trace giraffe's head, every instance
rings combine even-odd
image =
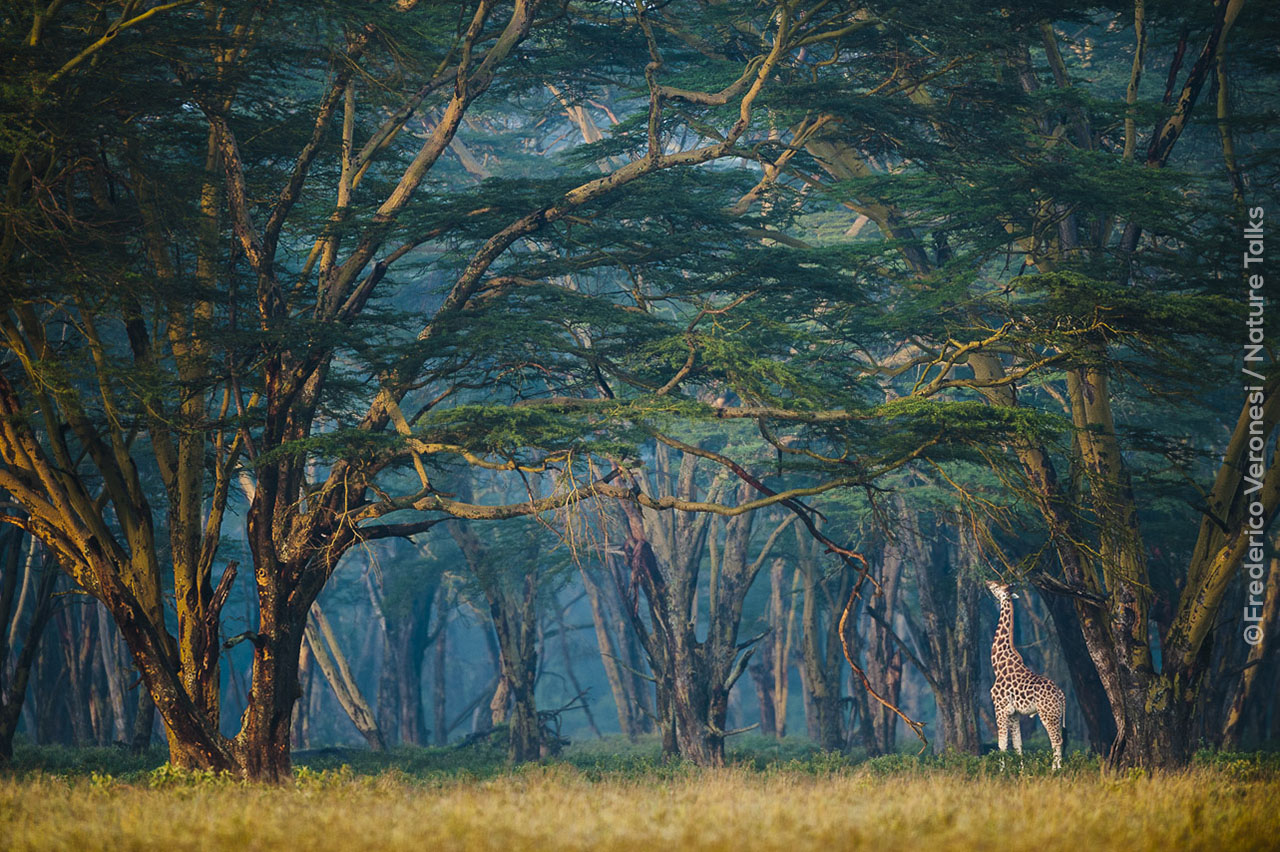
[[[994,581],[988,581],[987,586],[995,598],[1001,603],[1012,598],[1017,598],[1016,594],[1011,592],[1009,585]]]

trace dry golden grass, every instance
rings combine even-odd
[[[1213,768],[1153,777],[1107,777],[1090,770],[1056,777],[967,777],[942,771],[878,773],[856,768],[824,773],[737,769],[597,778],[564,765],[516,772],[485,780],[414,781],[396,772],[362,778],[346,773],[312,775],[290,788],[270,788],[226,782],[166,785],[159,789],[102,778],[69,780],[45,775],[0,779],[0,849],[326,850],[686,850],[923,849],[1094,850],[1274,849],[1280,846],[1280,780],[1243,780]]]

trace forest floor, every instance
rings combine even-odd
[[[546,763],[508,770],[494,745],[444,749],[403,749],[382,755],[351,749],[329,749],[299,753],[294,785],[271,787],[173,770],[163,764],[163,752],[133,757],[113,749],[18,748],[13,765],[0,772],[0,849],[326,850],[734,850],[877,849],[1122,850],[1280,849],[1280,754],[1200,755],[1191,769],[1167,774],[1101,772],[1095,760],[1075,753],[1061,772],[1050,773],[1044,750],[1001,769],[999,755],[923,758],[902,754],[862,761],[814,753],[798,740],[783,745],[757,738],[734,751],[728,769],[708,770],[660,760],[655,744],[610,740],[585,743]]]

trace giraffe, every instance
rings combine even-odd
[[[1051,680],[1033,671],[1025,665],[1013,642],[1013,594],[1007,585],[990,580],[986,585],[1000,604],[1000,616],[992,647],[992,664],[994,682],[991,693],[997,723],[998,743],[1001,752],[1006,751],[1011,732],[1015,752],[1022,755],[1021,732],[1017,717],[1039,715],[1047,733],[1054,752],[1053,769],[1061,769],[1063,720],[1065,713],[1065,697],[1063,691]]]

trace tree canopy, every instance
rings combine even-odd
[[[836,530],[810,502],[856,500],[883,526],[942,491],[998,573],[1024,573],[1057,598],[1054,623],[1088,650],[1072,658],[1071,680],[1118,764],[1177,763],[1166,732],[1190,730],[1223,602],[1248,549],[1249,409],[1268,448],[1280,419],[1274,370],[1242,404],[1234,373],[1245,314],[1239,233],[1255,208],[1275,207],[1275,12],[1241,2],[1048,4],[777,2],[219,2],[121,0],[13,8],[2,16],[5,201],[0,372],[0,484],[11,500],[3,518],[43,540],[75,582],[105,604],[126,639],[168,729],[174,762],[276,779],[288,770],[289,727],[308,612],[346,552],[369,541],[420,535],[449,520],[494,521],[624,503],[627,553],[658,624],[675,568],[640,562],[661,512],[725,515],[726,549],[736,530],[744,595],[760,566],[745,557],[755,511],[776,505],[845,561],[855,596],[869,577],[855,529]],[[220,732],[221,610],[239,576],[256,597],[251,698],[235,737]],[[741,601],[722,596],[723,619],[715,689],[733,678]],[[519,593],[488,585],[505,652],[517,656]],[[644,482],[661,453],[734,484]],[[1268,524],[1280,500],[1280,472],[1270,449],[1256,477]],[[243,523],[248,565],[228,560],[225,542]],[[477,559],[485,548],[456,526],[461,552]],[[1014,529],[1033,529],[1046,548],[1020,547]],[[471,498],[478,472],[505,484]]]

